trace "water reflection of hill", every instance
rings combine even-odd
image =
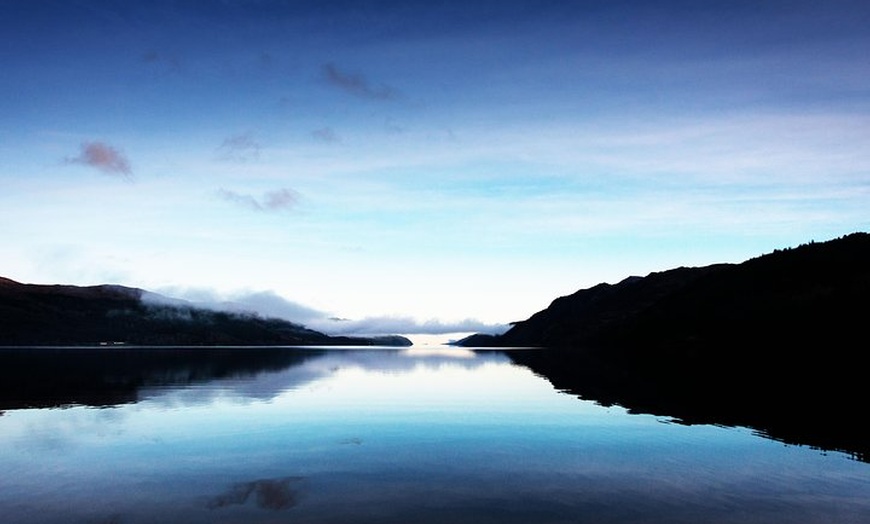
[[[275,371],[298,365],[323,353],[314,349],[299,350],[251,347],[243,350],[227,348],[142,348],[82,349],[76,348],[48,349],[0,349],[0,410],[9,409],[55,407],[74,405],[107,406],[136,402],[143,388],[163,386],[182,386],[235,377],[250,377],[262,372]]]
[[[820,449],[844,452],[861,461],[870,462],[870,428],[864,423],[867,395],[858,367],[845,362],[826,362],[820,353],[813,373],[784,364],[777,370],[760,367],[753,370],[746,366],[739,370],[724,364],[708,373],[674,367],[650,366],[642,368],[604,362],[576,350],[533,349],[508,352],[511,359],[547,379],[559,390],[605,405],[619,404],[634,413],[647,413],[670,417],[687,424],[710,424],[749,427],[766,437],[792,444],[806,445]],[[830,368],[837,368],[839,380],[821,379],[830,376]]]
[[[858,379],[829,382],[807,380],[806,374],[752,375],[743,370],[738,381],[731,378],[739,375],[722,367],[708,377],[673,368],[615,366],[575,350],[525,350],[471,352],[455,348],[438,355],[412,350],[335,350],[308,348],[246,348],[0,349],[0,409],[51,408],[79,405],[103,407],[137,402],[184,389],[188,394],[174,397],[174,401],[207,401],[217,387],[242,398],[270,399],[289,389],[318,380],[349,366],[397,374],[421,365],[439,366],[447,363],[469,367],[510,360],[549,380],[557,389],[605,405],[619,404],[633,412],[668,416],[689,424],[701,423],[755,428],[761,435],[790,443],[846,452],[861,461],[870,462],[870,431],[863,425],[862,414],[867,395]],[[819,366],[844,364],[818,362]],[[857,377],[857,366],[850,367]]]
[[[616,284],[600,284],[554,300],[550,305],[498,336],[477,335],[459,343],[468,346],[564,348],[537,353],[516,354],[516,359],[552,381],[559,388],[604,403],[618,403],[634,410],[674,416],[684,420],[753,427],[772,438],[850,452],[868,461],[870,434],[858,418],[866,408],[866,367],[859,361],[866,335],[870,289],[870,233],[855,233],[838,239],[770,253],[740,263],[691,268],[684,267],[626,279]]]
[[[507,357],[491,352],[482,358],[467,350],[451,349],[442,352],[392,348],[331,350],[324,348],[300,347],[260,347],[228,348],[131,348],[0,348],[0,410],[62,407],[76,405],[103,407],[132,403],[162,395],[171,390],[190,389],[184,399],[207,401],[210,387],[225,389],[240,397],[268,400],[291,388],[315,381],[346,367],[356,367],[387,372],[408,371],[419,365],[440,365],[444,363],[473,367],[495,360],[506,363]],[[396,354],[408,358],[393,358]]]

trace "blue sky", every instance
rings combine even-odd
[[[0,216],[2,275],[22,282],[79,284],[118,283],[205,301],[234,300],[317,327],[336,330],[324,317],[350,318],[341,329],[368,331],[473,331],[527,317],[557,297],[591,285],[683,265],[735,262],[778,248],[870,229],[870,11],[867,2],[543,2],[4,1],[0,1]]]

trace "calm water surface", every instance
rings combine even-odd
[[[659,417],[627,414],[621,407],[603,407],[557,391],[545,380],[498,352],[475,353],[464,350],[339,350],[283,349],[283,359],[246,365],[202,362],[150,367],[148,372],[134,377],[115,368],[104,370],[101,392],[45,390],[52,374],[31,377],[42,382],[39,402],[27,397],[6,399],[0,422],[0,521],[12,523],[295,523],[300,522],[605,523],[870,523],[870,466],[843,455],[777,443],[743,429],[679,425]]]

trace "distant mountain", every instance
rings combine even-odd
[[[374,337],[333,337],[284,320],[251,315],[202,309],[182,301],[166,298],[137,288],[109,285],[85,287],[62,285],[44,285],[22,284],[0,276],[0,346],[101,345],[115,345],[120,344],[169,346],[178,345],[376,345],[411,346],[410,339],[398,336]]]

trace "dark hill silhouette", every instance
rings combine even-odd
[[[630,277],[615,285],[601,284],[555,300],[549,307],[514,325],[503,335],[491,337],[474,337],[471,342],[488,346],[528,346],[608,349],[611,354],[628,351],[639,357],[643,354],[659,357],[664,352],[685,358],[694,358],[699,348],[733,349],[736,344],[811,344],[849,343],[857,336],[867,336],[863,326],[870,308],[866,302],[870,288],[870,234],[856,233],[829,242],[808,244],[792,249],[781,250],[737,264],[720,264],[697,268],[679,268],[651,274],[645,277]]]
[[[697,268],[680,268],[624,280],[615,285],[603,284],[555,300],[548,308],[517,324],[501,336],[474,336],[459,343],[468,346],[542,347],[547,349],[510,353],[513,359],[549,379],[557,388],[606,404],[617,403],[635,411],[671,416],[689,422],[748,426],[779,440],[847,451],[864,461],[870,459],[870,429],[862,422],[868,399],[863,353],[867,352],[870,309],[870,234],[857,233],[834,240],[781,250],[737,264],[721,264]]]
[[[141,289],[110,285],[84,287],[61,285],[44,285],[22,284],[6,278],[0,278],[0,346],[45,346],[94,345],[119,342],[132,345],[172,346],[187,345],[381,345],[407,346],[411,344],[407,338],[396,336],[363,338],[359,337],[333,337],[284,320],[242,314],[201,309],[177,300],[142,301],[147,292]]]

